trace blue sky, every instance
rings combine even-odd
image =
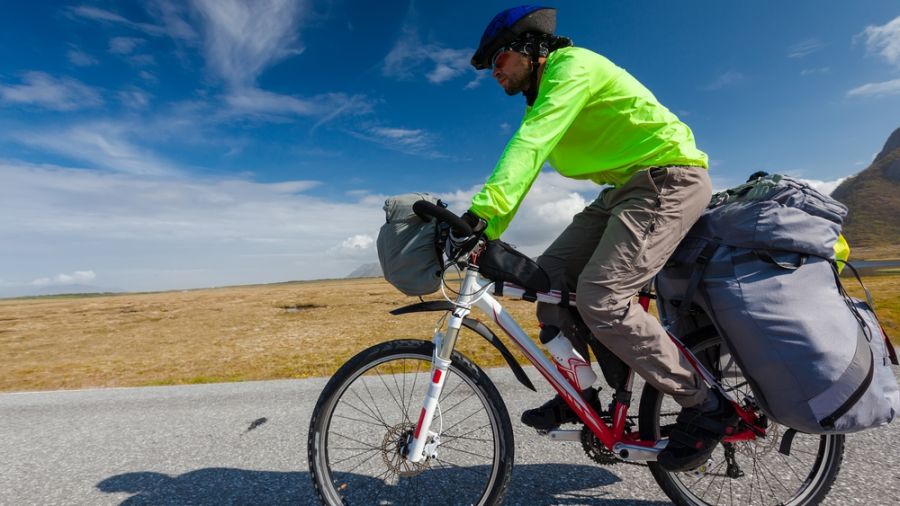
[[[502,2],[328,2],[269,0],[148,0],[129,2],[15,2],[0,23],[0,296],[86,285],[115,290],[157,290],[344,276],[362,263],[375,261],[374,240],[383,217],[380,207],[386,195],[422,190],[440,194],[459,212],[487,176],[523,113],[523,98],[506,96],[485,73],[476,73],[467,63],[484,27],[495,13],[514,4]],[[636,76],[693,129],[699,147],[711,156],[711,175],[717,188],[732,186],[756,170],[778,171],[814,181],[824,189],[865,168],[900,121],[900,6],[896,1],[549,2],[559,8],[558,30],[579,45],[600,52]],[[536,255],[599,189],[585,182],[567,181],[548,171],[542,174],[505,238]]]

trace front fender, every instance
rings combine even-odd
[[[481,336],[493,345],[500,353],[512,370],[518,381],[526,387],[536,392],[536,389],[523,369],[516,361],[508,349],[500,339],[485,325],[477,319],[466,317],[463,321],[463,326],[471,330]],[[389,312],[393,315],[399,315],[423,312],[446,311],[451,311],[455,308],[453,304],[444,300],[438,300],[434,301],[426,301],[398,308]]]

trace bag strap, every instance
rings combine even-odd
[[[799,262],[795,264],[788,262],[781,261],[773,257],[769,251],[756,249],[754,252],[759,258],[766,262],[770,263],[787,270],[796,270],[804,265],[809,255],[801,254]]]
[[[867,301],[870,307],[874,312],[875,306],[874,301],[868,288],[864,285],[858,272],[856,268],[850,263],[843,260],[835,259],[832,267],[836,270],[837,264],[839,262],[843,264],[844,266],[849,268],[860,285],[863,289],[866,296]]]
[[[707,242],[695,260],[691,276],[682,301],[678,308],[677,314],[679,319],[689,314],[694,295],[703,277],[712,255],[719,246],[719,244],[714,242]]]
[[[869,290],[864,284],[856,268],[848,262],[839,259],[832,262],[832,268],[839,286],[839,290],[846,299],[850,298],[840,281],[839,274],[837,267],[837,262],[843,263],[845,267],[849,267],[854,276],[864,291],[866,296],[867,302],[875,317],[878,322],[885,344],[888,354],[888,360],[895,365],[900,365],[900,360],[894,347],[888,336],[886,331],[878,318],[875,308],[874,301]]]
[[[434,248],[438,266],[444,266],[443,255],[445,244],[449,234],[449,227],[445,226],[443,227],[439,224],[435,227]],[[435,204],[446,209],[447,204],[438,199]],[[437,275],[441,276],[442,272]]]
[[[857,348],[851,363],[842,375],[836,382],[837,384],[844,383],[846,375],[854,373],[854,366],[865,363],[866,376],[858,386],[844,402],[831,414],[819,420],[820,426],[826,430],[833,430],[835,427],[835,422],[849,411],[860,399],[870,386],[874,376],[875,367],[874,356],[868,342],[868,338],[863,331],[857,338]]]

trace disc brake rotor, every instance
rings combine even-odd
[[[383,461],[391,473],[399,477],[411,477],[419,474],[428,468],[429,464],[427,458],[415,463],[408,460],[403,453],[402,450],[406,448],[416,425],[409,423],[401,423],[390,427],[384,437],[381,448]]]

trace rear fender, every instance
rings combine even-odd
[[[463,326],[471,330],[481,336],[493,345],[500,353],[512,370],[516,378],[521,384],[535,392],[536,389],[522,368],[516,361],[508,349],[493,331],[477,319],[466,317],[463,321]],[[425,301],[422,302],[398,308],[389,312],[393,315],[401,315],[422,312],[445,311],[453,311],[454,305],[447,301]]]

